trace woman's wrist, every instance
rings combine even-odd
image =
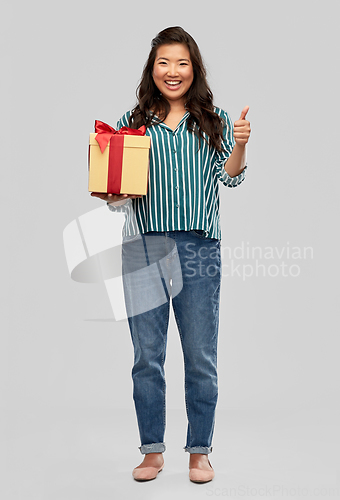
[[[128,200],[128,198],[126,198],[121,200],[115,201],[107,201],[108,206],[109,205],[116,206],[120,206],[126,204],[126,203]]]

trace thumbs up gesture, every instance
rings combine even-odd
[[[249,139],[251,130],[250,127],[250,122],[245,119],[246,116],[249,110],[249,106],[245,106],[242,111],[239,120],[237,120],[234,124],[234,131],[233,135],[236,143],[237,144],[241,146],[245,146],[247,143]]]

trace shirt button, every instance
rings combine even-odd
[[[178,171],[178,168],[174,168],[175,171]]]
[[[175,186],[175,189],[178,189],[178,186]]]
[[[176,207],[179,208],[179,204],[176,204]]]
[[[173,152],[176,153],[176,149],[174,149]]]

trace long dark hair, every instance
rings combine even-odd
[[[193,132],[201,139],[206,140],[201,132],[205,132],[209,138],[209,145],[220,151],[224,122],[213,110],[213,95],[206,78],[206,70],[198,47],[194,39],[182,27],[169,27],[160,32],[152,41],[149,56],[142,73],[141,80],[136,92],[138,102],[129,119],[129,127],[138,129],[141,125],[150,126],[155,115],[160,116],[160,121],[164,121],[171,110],[169,103],[160,92],[154,82],[152,74],[157,50],[161,45],[179,43],[187,46],[190,53],[190,57],[193,67],[194,76],[192,84],[186,95],[186,109],[190,114],[187,125],[189,130]]]

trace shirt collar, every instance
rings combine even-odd
[[[189,111],[186,111],[182,118],[176,127],[176,128],[173,132],[179,128],[182,124],[185,120],[186,121],[190,114]],[[157,120],[158,120],[158,116],[156,115],[154,115],[152,122],[154,124],[159,124],[159,125],[164,127],[170,129],[167,125],[162,122],[159,123]]]

